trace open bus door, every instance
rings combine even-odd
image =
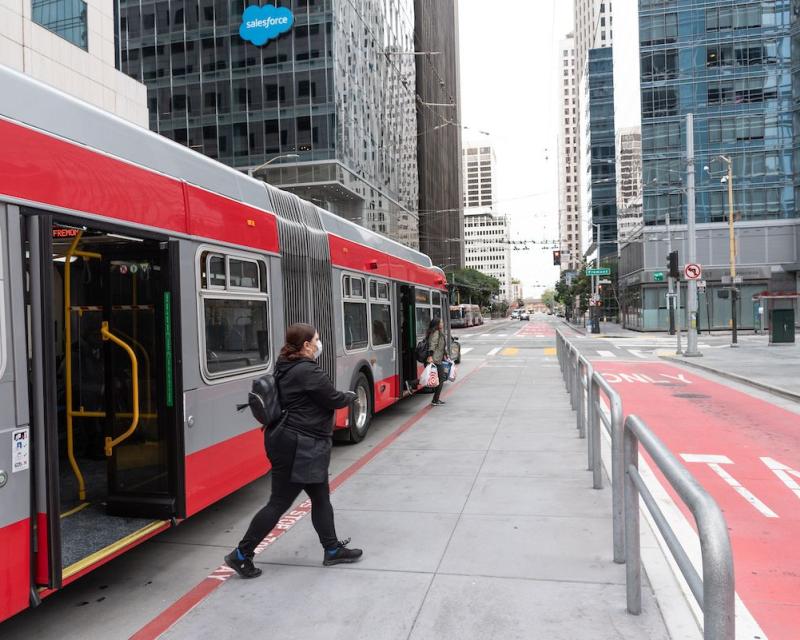
[[[177,300],[176,256],[178,244],[159,238],[129,236],[127,231],[85,225],[78,221],[28,211],[24,246],[28,261],[31,360],[29,385],[34,399],[33,426],[36,448],[36,585],[54,590],[162,530],[182,514],[182,416],[177,317],[173,300]]]
[[[403,396],[412,394],[416,388],[419,376],[418,371],[418,365],[415,354],[416,340],[415,295],[415,289],[412,285],[397,285],[398,289],[397,322],[400,345],[398,362],[401,387]]]

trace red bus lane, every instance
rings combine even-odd
[[[632,363],[595,361],[594,366],[620,393],[626,414],[637,414],[656,433],[713,496],[723,510],[729,526],[734,555],[737,593],[770,640],[795,640],[800,637],[800,416],[752,396],[665,363]],[[691,516],[672,491],[668,490],[692,524]]]

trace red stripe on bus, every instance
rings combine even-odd
[[[264,454],[263,433],[260,427],[249,431],[186,456],[185,469],[186,503],[187,516],[195,513],[264,475],[271,468]]]
[[[203,600],[223,584],[232,573],[228,568],[223,566],[204,579],[161,613],[130,637],[130,640],[154,640],[169,629]],[[330,484],[331,491],[334,491],[405,433],[431,411],[430,405],[426,405],[369,451],[333,479]],[[461,384],[484,365],[480,365],[453,384],[445,395],[450,395],[453,389]],[[299,519],[295,519],[292,523],[269,534],[276,538],[292,528]]]
[[[0,193],[22,199],[51,205],[178,232],[186,232],[186,224],[182,189],[178,181],[69,142],[0,119]]]
[[[190,234],[199,237],[209,237],[234,244],[275,252],[279,251],[279,243],[277,221],[274,215],[191,185],[187,185],[186,192],[188,230]]]
[[[29,607],[30,573],[30,519],[26,518],[0,529],[0,620],[3,620]]]
[[[345,239],[333,234],[329,234],[329,245],[332,264],[338,267],[374,275],[379,277],[390,278],[439,289],[446,289],[446,284],[443,275],[432,269],[424,267],[364,245]]]

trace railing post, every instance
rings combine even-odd
[[[579,437],[583,437],[582,433],[584,428],[583,422],[584,418],[584,389],[583,366],[579,354],[576,358],[577,368],[578,392],[578,403],[576,417],[576,427],[579,433]]]
[[[638,470],[638,440],[630,429],[624,427],[624,468],[625,486],[624,490],[625,510],[626,589],[627,593],[627,612],[636,616],[641,613],[641,565],[639,527],[639,496],[637,488],[630,475],[628,468],[632,467]]]
[[[572,355],[574,356],[571,358],[572,364],[572,409],[577,411],[578,389],[578,354],[577,350],[573,350]]]
[[[595,418],[590,428],[591,437],[590,442],[590,457],[593,474],[593,489],[603,489],[602,470],[601,447],[601,420],[598,414],[599,410],[599,385],[592,383],[593,396],[592,401],[596,407]]]
[[[612,502],[614,562],[620,564],[625,563],[625,518],[624,514],[625,504],[625,480],[627,467],[624,458],[624,420],[622,402],[617,394],[609,397],[611,425],[612,453]]]
[[[735,640],[735,595],[734,572],[730,542],[726,521],[719,507],[714,500],[708,497],[702,509],[698,510],[698,519],[697,526],[699,534],[703,567],[703,594],[704,640]]]

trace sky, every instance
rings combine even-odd
[[[510,216],[511,239],[543,242],[558,240],[558,160],[560,41],[573,30],[573,0],[494,0],[490,3],[477,0],[459,0],[461,106],[464,143],[490,143],[495,149],[497,160],[497,190],[495,211]],[[615,15],[615,36],[621,62],[616,71],[623,76],[622,90],[617,92],[622,111],[616,126],[635,126],[638,122],[638,84],[630,83],[638,74],[638,31],[630,27],[636,25],[636,1],[617,0],[614,12],[623,11],[626,15]],[[526,297],[539,297],[545,288],[553,288],[559,276],[559,269],[553,265],[552,245],[529,245],[529,250],[512,251],[512,276],[523,282]]]

